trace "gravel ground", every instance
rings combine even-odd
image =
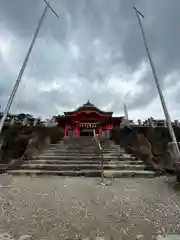
[[[13,239],[17,240],[32,239],[43,240],[52,239],[56,240],[67,239],[88,239],[99,237],[98,239],[123,239],[134,239],[164,239],[156,236],[170,233],[180,234],[180,192],[174,191],[172,180],[164,177],[153,179],[140,179],[128,178],[109,180],[107,185],[101,185],[99,179],[91,178],[78,178],[44,177],[35,177],[0,175],[0,239]]]

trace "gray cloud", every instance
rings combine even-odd
[[[114,89],[108,89],[107,86],[110,80],[114,75],[119,77],[119,82],[124,81],[133,86],[134,76],[137,70],[147,59],[136,17],[131,6],[135,5],[142,11],[145,16],[143,23],[146,32],[149,45],[161,82],[164,87],[168,86],[165,81],[166,77],[179,72],[180,56],[180,50],[179,46],[180,38],[180,33],[178,24],[180,20],[179,10],[180,6],[179,0],[170,1],[166,0],[153,1],[143,0],[115,0],[111,1],[107,0],[80,0],[76,1],[72,0],[50,0],[52,5],[60,15],[60,19],[56,19],[53,14],[49,11],[43,25],[29,61],[23,81],[26,81],[26,91],[23,91],[24,84],[19,89],[16,100],[13,106],[17,105],[19,110],[45,115],[54,114],[61,110],[67,110],[82,104],[88,99],[104,109],[121,113],[124,99],[130,109],[142,109],[149,106],[151,102],[157,95],[150,68],[146,68],[146,74],[142,77],[138,76],[138,86],[145,90],[135,92],[135,88],[128,87],[128,92],[123,93],[122,89],[118,92],[115,85]],[[1,99],[3,106],[7,101],[8,96],[19,70],[44,6],[43,0],[2,0],[0,3],[0,30],[5,29],[17,40],[12,43],[9,60],[5,62],[0,50],[0,68],[1,72],[0,87]],[[57,88],[50,87],[51,83],[57,83]],[[173,96],[178,96],[180,90],[178,89]],[[11,73],[8,69],[14,66],[14,70]],[[29,96],[23,102],[23,95]],[[1,40],[1,32],[6,39],[7,37],[1,30],[0,37]],[[127,73],[129,78],[122,79]],[[46,87],[46,90],[41,90],[42,86]],[[73,79],[77,81],[77,85],[73,82]],[[172,100],[176,103],[177,97]],[[172,82],[176,84],[177,78]]]

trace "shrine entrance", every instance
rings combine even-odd
[[[93,136],[94,134],[93,133],[93,129],[81,129],[80,132],[80,136]]]

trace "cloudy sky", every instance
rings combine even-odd
[[[180,0],[66,0],[50,0],[51,4],[59,15],[58,20],[49,10],[42,26],[11,110],[13,112],[24,112],[43,117],[48,117],[74,109],[89,100],[103,110],[112,111],[117,115],[123,115],[123,104],[126,103],[130,119],[146,118],[151,116],[158,119],[163,118],[163,113],[147,58],[137,20],[132,6],[136,5],[145,16],[143,23],[152,55],[163,90],[171,117],[175,119],[180,119],[180,111],[178,99],[180,92],[180,17]],[[3,109],[5,106],[23,61],[36,27],[45,5],[43,0],[0,0],[0,102]]]

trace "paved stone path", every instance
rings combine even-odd
[[[9,175],[0,175],[0,240],[6,240],[13,239],[18,240],[33,239],[42,240],[55,239],[53,240],[70,239],[96,239],[105,239],[110,240],[143,239],[165,239],[156,235],[171,234],[169,233],[180,234],[180,192],[176,192],[173,188],[172,179],[168,179],[164,177],[153,179],[128,179],[128,178],[112,180],[108,180],[107,186],[99,184],[99,179],[83,178],[63,178],[50,176],[41,178],[20,176],[13,177]]]

